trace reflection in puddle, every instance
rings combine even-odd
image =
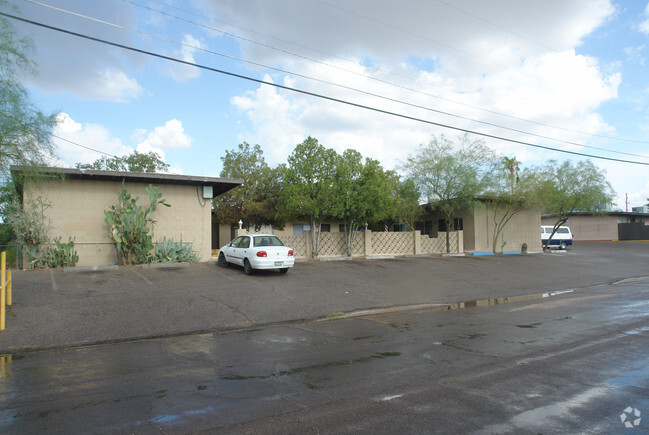
[[[12,362],[12,355],[8,355],[6,356],[0,356],[0,378],[7,378],[12,376],[12,368],[11,370]]]
[[[558,417],[571,414],[574,407],[583,407],[585,403],[609,393],[611,388],[603,387],[596,387],[579,394],[567,400],[555,403],[526,411],[514,417],[512,421],[515,426],[528,428],[533,427],[544,426],[548,417]]]

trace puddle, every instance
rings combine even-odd
[[[532,324],[523,324],[515,325],[519,328],[535,328],[543,323],[534,323]]]
[[[624,387],[625,386],[642,386],[649,378],[649,366],[644,365],[640,368],[636,369],[627,371],[621,374],[621,376],[611,379],[607,382],[611,385]]]

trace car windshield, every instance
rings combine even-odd
[[[259,237],[255,237],[254,240],[254,246],[256,247],[275,246],[284,246],[280,239],[278,237],[274,236],[263,236]]]

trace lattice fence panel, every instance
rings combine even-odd
[[[365,237],[363,232],[355,232],[353,237],[354,237],[352,253],[353,256],[364,256],[365,254]]]
[[[411,254],[414,252],[413,241],[413,236],[411,232],[379,232],[375,233],[372,233],[372,255],[400,255]]]
[[[341,256],[346,256],[346,246],[345,242],[344,233],[327,233],[323,232],[320,236],[319,252],[318,256],[322,257]]]
[[[307,254],[307,238],[304,236],[282,236],[281,239],[286,246],[291,247],[294,251],[294,257],[299,258],[305,258]]]
[[[437,253],[446,253],[446,233],[440,232],[437,238],[431,238],[426,235],[421,235],[421,247],[422,253],[430,254]],[[458,252],[458,232],[450,232],[449,243],[450,241],[450,250],[453,254]]]

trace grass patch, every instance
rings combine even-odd
[[[342,312],[332,312],[327,315],[326,318],[333,318],[342,316],[345,314]]]

